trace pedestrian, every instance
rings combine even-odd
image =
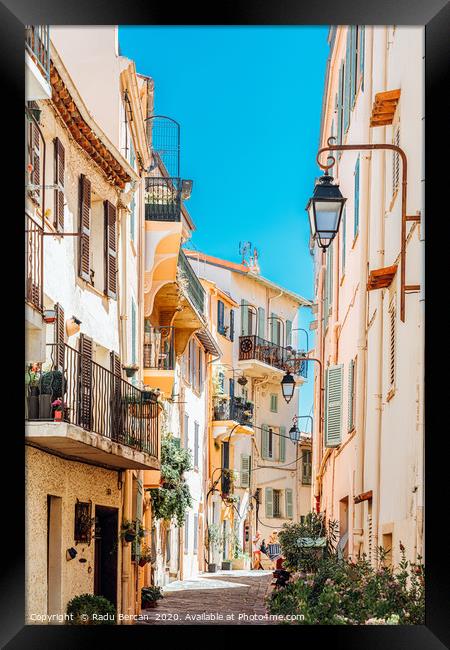
[[[258,530],[252,540],[253,561],[252,568],[255,570],[262,569],[261,558],[261,545],[263,540],[261,540],[261,535]]]
[[[273,531],[270,536],[267,547],[268,551],[268,555],[270,559],[273,563],[273,569],[277,569],[277,562],[281,557],[281,546],[278,539],[278,531]]]

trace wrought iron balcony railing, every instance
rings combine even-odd
[[[297,375],[307,379],[307,361],[302,358],[299,353],[292,348],[285,348],[275,343],[266,340],[256,335],[245,335],[239,337],[239,360],[245,361],[252,360],[257,360],[284,371],[289,367],[294,368]]]
[[[144,369],[172,370],[175,368],[174,328],[170,326],[153,327],[146,325],[146,329],[144,333],[143,360]]]
[[[149,221],[158,221],[179,222],[181,217],[181,200],[182,182],[180,178],[152,177],[145,178],[145,219]]]
[[[48,344],[50,355],[50,370],[45,372],[39,371],[30,372],[27,400],[27,420],[54,420],[56,407],[53,402],[60,401],[61,420],[98,434],[111,440],[147,453],[155,457],[159,457],[159,416],[159,408],[156,394],[151,391],[142,391],[73,348],[65,344]]]
[[[191,266],[184,252],[180,249],[180,252],[178,260],[178,267],[182,277],[185,281],[185,290],[194,305],[202,315],[204,312],[205,296],[205,292],[199,280]]]
[[[213,416],[214,420],[219,421],[232,420],[242,424],[251,426],[253,419],[253,403],[236,396],[228,398],[227,396],[217,396],[213,398]]]
[[[25,276],[25,300],[38,310],[42,312],[43,306],[43,229],[32,217],[25,213],[25,231],[26,235],[25,256],[25,267],[26,271]]]
[[[29,25],[25,27],[25,46],[27,51],[39,69],[41,73],[47,82],[50,83],[50,48],[49,27],[44,25]]]

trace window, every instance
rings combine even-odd
[[[269,458],[273,458],[273,432],[272,428],[269,428],[268,431],[268,456]]]
[[[243,299],[241,302],[241,335],[248,336],[254,334],[254,330],[256,329],[255,314],[255,308]]]
[[[311,450],[303,450],[302,455],[302,485],[311,485],[312,466],[311,457],[312,453]]]
[[[279,438],[279,459],[278,457],[279,462],[284,462],[286,458],[286,429],[284,426],[280,426],[278,440]]]
[[[198,553],[198,514],[194,514],[194,541],[193,553],[196,554]]]
[[[392,159],[392,197],[394,198],[398,190],[399,186],[400,161],[400,157],[397,152],[393,152]],[[393,140],[393,144],[400,147],[400,128],[398,123],[394,130]]]
[[[261,455],[263,459],[269,459],[273,458],[273,432],[271,428],[266,424],[262,424],[261,429]]]
[[[335,447],[341,444],[342,430],[342,394],[343,372],[343,365],[340,364],[335,366],[331,366],[326,369],[326,393],[325,402],[326,406],[325,413],[325,447]]]
[[[246,454],[241,454],[241,460],[240,483],[240,488],[248,488],[250,485],[250,470],[251,456]]]
[[[271,394],[270,397],[270,411],[275,413],[278,412],[278,395],[276,394]]]
[[[270,320],[271,342],[277,345],[281,345],[282,340],[281,333],[281,322],[279,318],[276,314],[272,312],[271,315]]]
[[[231,309],[230,312],[230,318],[229,333],[229,337],[230,341],[234,341],[234,330],[235,326],[234,325],[234,321],[235,313],[233,309]]]
[[[225,470],[229,469],[229,442],[222,442],[221,449],[221,465],[222,469],[221,478],[221,489],[224,494],[229,494],[231,484],[229,472]]]
[[[202,387],[203,373],[204,353],[201,346],[195,338],[191,338],[188,348],[188,370],[186,379],[194,391],[201,392]]]
[[[355,393],[355,360],[351,359],[349,364],[348,377],[348,431],[353,430],[355,422],[355,401],[354,397]]]
[[[389,310],[389,363],[388,367],[389,371],[389,385],[391,389],[395,387],[396,369],[396,314],[395,299],[393,299],[390,305]]]
[[[285,336],[286,338],[286,346],[292,346],[292,321],[288,320],[286,320],[285,329],[286,327],[286,332]]]
[[[186,513],[185,519],[184,532],[184,552],[187,553],[189,552],[189,513]]]
[[[281,490],[273,490],[273,517],[276,518],[280,518],[282,517],[281,510]]]
[[[198,422],[194,422],[194,468],[198,470],[199,462],[199,426]]]
[[[285,508],[286,518],[291,519],[293,518],[293,493],[292,489],[286,489],[285,492]]]
[[[257,333],[259,337],[265,339],[266,335],[265,311],[265,309],[261,307],[258,307],[258,318]]]
[[[56,229],[61,232],[64,231],[64,187],[65,165],[65,152],[64,147],[59,139],[55,137],[54,142],[54,183],[59,188],[54,190],[54,215],[53,224]]]
[[[360,157],[358,156],[355,167],[354,176],[355,179],[354,184],[354,239],[357,236],[359,228],[359,207],[360,177]]]

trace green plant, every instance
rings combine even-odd
[[[141,590],[141,596],[142,604],[144,605],[149,602],[154,602],[163,598],[164,597],[162,591],[161,586],[156,586],[143,587]]]
[[[207,545],[210,550],[214,549],[213,548],[219,552],[223,549],[223,541],[219,524],[209,524],[207,531],[208,532],[207,537]]]
[[[51,394],[53,400],[60,398],[66,393],[66,381],[64,378],[64,387],[63,384],[63,376],[61,371],[57,370],[51,370],[42,374],[40,388],[42,394]]]
[[[67,624],[76,625],[111,625],[115,624],[116,610],[112,603],[102,596],[87,594],[82,594],[71,599],[67,606],[67,614],[71,617]]]
[[[305,516],[304,521],[297,523],[285,524],[279,534],[279,540],[282,547],[286,568],[291,571],[311,571],[317,568],[322,559],[333,554],[336,543],[337,523],[331,520],[326,527],[323,515],[311,512]]]
[[[183,526],[186,510],[192,506],[192,499],[189,488],[184,478],[184,472],[189,471],[193,468],[190,450],[178,447],[170,433],[162,438],[161,449],[161,479],[163,486],[159,488],[154,488],[149,490],[152,502],[152,512],[155,520],[164,520],[168,521],[175,519],[178,526]]]
[[[152,562],[153,560],[153,556],[151,550],[151,549],[148,545],[144,544],[143,544],[141,549],[140,552],[140,560],[142,560],[146,562]]]

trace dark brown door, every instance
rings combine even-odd
[[[104,506],[95,506],[95,515],[96,518],[94,580],[94,591],[95,595],[100,595],[106,598],[117,607],[117,561],[118,555],[117,551],[118,547],[118,509]]]

